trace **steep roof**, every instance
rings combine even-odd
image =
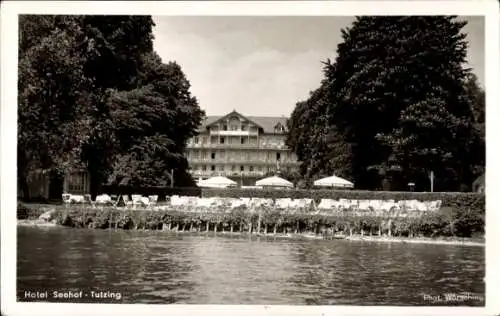
[[[281,123],[286,130],[286,123],[288,118],[283,116],[281,117],[277,117],[255,116],[243,116],[263,128],[264,133],[274,133],[274,128],[277,123]],[[198,131],[202,131],[206,129],[206,127],[217,121],[222,118],[229,115],[219,115],[217,116],[207,116],[202,124],[198,130]]]

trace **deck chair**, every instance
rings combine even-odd
[[[85,194],[84,197],[84,203],[87,204],[87,203],[93,207],[91,208],[95,208],[95,203],[96,202],[92,201],[91,196],[90,194]]]
[[[135,194],[131,196],[132,198],[132,205],[133,207],[137,207],[137,206],[142,204],[142,195],[139,195]]]
[[[133,206],[133,202],[129,197],[128,195],[123,195],[123,200],[126,208],[128,208],[132,206]]]
[[[157,205],[158,199],[158,195],[150,195],[148,196],[149,200],[149,206],[152,208]]]

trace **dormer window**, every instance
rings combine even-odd
[[[277,123],[275,126],[274,130],[276,131],[274,132],[280,133],[284,132],[284,128],[282,124],[281,123]]]

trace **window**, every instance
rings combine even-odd
[[[225,138],[224,137],[220,137],[220,144],[224,144],[225,140]]]
[[[284,128],[282,124],[281,123],[277,123],[274,128],[275,132],[280,133],[284,132]]]
[[[211,167],[211,171],[215,171],[215,167],[213,164]]]
[[[240,166],[240,171],[244,171],[244,166]]]
[[[258,166],[257,169],[260,173],[262,170],[262,166]]]
[[[224,171],[224,165],[220,165],[219,167],[219,171]]]
[[[223,131],[227,131],[228,130],[228,126],[229,125],[225,124],[223,126]]]
[[[237,131],[238,130],[238,126],[236,125],[231,125],[230,129],[232,130],[230,131]]]
[[[245,144],[246,138],[243,138],[242,136],[241,140],[241,144]]]
[[[248,128],[248,124],[246,123],[242,123],[241,128],[242,131],[246,131]]]
[[[207,142],[207,137],[203,136],[202,139],[202,144],[206,144]]]
[[[220,158],[224,158],[225,157],[225,153],[226,152],[222,151],[219,153],[220,157]]]
[[[233,171],[233,173],[236,169],[236,166],[232,165],[231,167],[231,171]]]
[[[276,160],[278,160],[279,161],[281,157],[280,153],[277,153],[276,156]]]
[[[215,159],[215,154],[213,151],[211,154],[211,159]]]
[[[208,152],[204,151],[202,153],[202,159],[206,159],[207,157],[207,153]]]
[[[196,135],[194,138],[194,143],[197,144],[198,144],[199,140],[199,139]]]
[[[252,144],[256,144],[257,142],[257,138],[255,137],[251,137],[250,140],[251,145]]]
[[[253,172],[254,170],[253,166],[250,166],[249,169],[250,172]]]
[[[207,166],[206,165],[202,165],[202,171],[206,171],[207,170]]]
[[[84,191],[84,186],[85,174],[82,172],[74,172],[76,173],[71,173],[69,177],[69,181],[68,185],[69,193],[79,193]]]

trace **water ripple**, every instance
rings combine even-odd
[[[18,232],[18,287],[20,291],[41,288],[57,291],[64,288],[113,290],[122,292],[122,303],[180,304],[279,304],[322,305],[326,304],[385,305],[430,305],[422,296],[464,292],[484,298],[484,248],[438,245],[353,243],[339,240],[333,241],[311,240],[305,241],[238,238],[199,236],[142,231],[108,231],[53,228],[19,227]],[[484,306],[484,301],[466,300],[452,305]]]

